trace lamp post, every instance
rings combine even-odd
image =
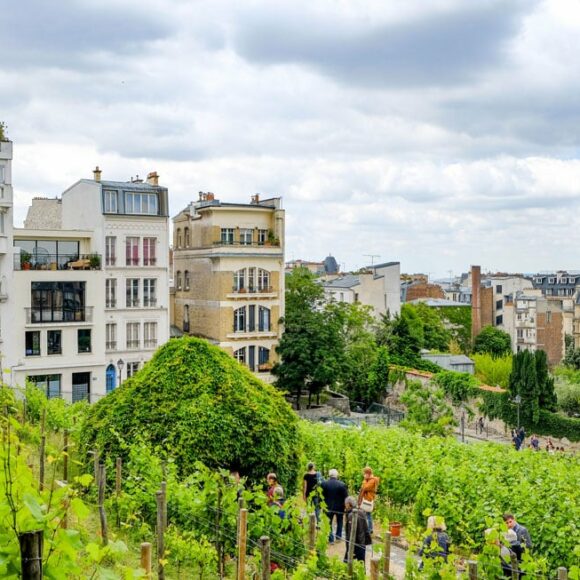
[[[513,400],[514,402],[517,406],[517,427],[519,431],[520,425],[520,407],[522,400],[521,396],[518,393]]]
[[[465,409],[463,405],[461,407],[462,411],[461,420],[461,442],[465,444]]]
[[[123,359],[120,358],[117,362],[117,365],[119,373],[118,376],[118,380],[119,386],[121,385],[122,375],[122,370],[123,368],[125,363],[124,363]]]

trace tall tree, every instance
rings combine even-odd
[[[492,326],[485,326],[475,339],[474,344],[474,353],[488,353],[493,356],[500,357],[508,355],[512,353],[511,338],[509,334],[499,329]]]

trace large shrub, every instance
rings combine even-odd
[[[296,416],[279,392],[261,381],[222,350],[200,339],[186,337],[166,343],[138,373],[92,407],[83,428],[82,440],[87,450],[96,446],[103,456],[127,455],[127,444],[140,438],[170,455],[182,475],[194,473],[196,460],[209,466],[236,469],[254,481],[262,480],[268,471],[276,471],[282,482],[292,487],[296,479],[300,442]]]

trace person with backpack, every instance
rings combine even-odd
[[[348,496],[348,490],[346,484],[338,479],[338,471],[335,469],[329,469],[329,478],[321,483],[323,499],[326,505],[326,514],[330,521],[330,527],[329,542],[334,544],[335,536],[337,540],[342,540],[345,505],[345,501]],[[333,533],[333,521],[336,517],[336,534]]]
[[[372,538],[368,528],[367,519],[364,512],[359,509],[356,512],[356,528],[354,542],[353,559],[365,562],[366,554],[366,546],[372,544]],[[345,499],[346,525],[346,550],[344,558],[344,562],[348,562],[349,550],[350,545],[351,531],[355,516],[355,509],[358,503],[357,498],[350,496]]]
[[[322,483],[322,477],[320,473],[316,471],[314,463],[310,462],[307,466],[307,471],[303,477],[303,499],[307,506],[310,501],[314,508],[317,522],[320,523],[320,499],[318,493],[320,483]]]
[[[446,526],[443,518],[439,516],[429,516],[427,524],[427,534],[424,539],[422,546],[418,553],[419,557],[432,559],[437,558],[441,558],[446,562],[448,557],[451,541],[446,531]],[[420,571],[423,566],[423,562],[421,562]]]
[[[378,477],[374,476],[371,468],[367,466],[363,470],[363,482],[358,497],[358,505],[361,510],[366,513],[368,528],[371,535],[373,534],[373,524],[372,513],[374,509],[374,504],[380,481]]]

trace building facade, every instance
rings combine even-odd
[[[183,332],[211,340],[253,371],[268,373],[276,359],[275,349],[283,331],[279,321],[284,314],[284,251],[285,217],[280,198],[260,200],[258,195],[252,196],[251,203],[221,203],[212,193],[200,193],[199,201],[192,203],[174,218],[173,258],[174,264],[173,325]]]

